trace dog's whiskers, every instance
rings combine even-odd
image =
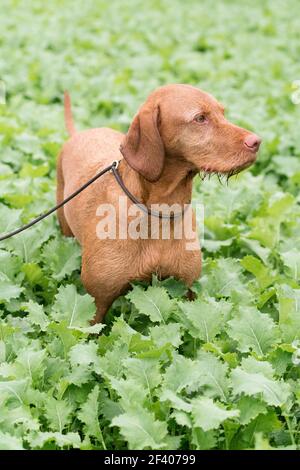
[[[221,185],[223,184],[222,179],[222,174],[218,172],[217,175],[219,182]]]
[[[217,171],[212,171],[207,169],[203,169],[198,172],[199,178],[200,176],[201,181],[205,181],[206,179],[210,180],[212,176],[217,176],[218,180],[221,185],[223,185],[223,179],[227,178],[227,182],[228,184],[228,179],[236,172],[232,171],[228,173],[224,173]]]

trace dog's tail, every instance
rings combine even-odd
[[[76,131],[73,120],[71,105],[71,99],[69,94],[66,90],[64,93],[64,108],[65,124],[68,132],[71,137]]]

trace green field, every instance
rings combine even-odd
[[[228,119],[259,134],[264,140],[257,163],[250,169],[222,186],[216,177],[204,182],[195,178],[194,201],[205,204],[204,267],[202,277],[193,287],[198,299],[190,303],[185,298],[186,287],[172,278],[162,282],[154,278],[151,286],[139,284],[126,296],[117,299],[103,326],[89,326],[95,311],[94,300],[85,292],[80,280],[80,248],[75,241],[61,237],[55,216],[0,246],[0,449],[245,449],[300,448],[300,128],[300,105],[293,104],[293,82],[300,79],[299,1],[201,1],[197,0],[107,1],[0,1],[0,74],[2,97],[6,88],[6,103],[0,105],[0,234],[19,226],[54,204],[56,157],[66,137],[63,120],[63,89],[70,90],[77,128],[109,126],[125,132],[138,107],[155,87],[169,83],[189,83],[210,92],[226,106]]]

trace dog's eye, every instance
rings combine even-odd
[[[199,122],[197,123],[202,123],[206,122],[207,119],[205,115],[203,114],[199,114],[201,115],[197,115],[194,119],[194,121]]]

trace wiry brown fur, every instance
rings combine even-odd
[[[245,139],[251,132],[231,124],[225,119],[222,106],[210,95],[188,85],[169,85],[157,89],[140,109],[126,135],[108,128],[92,129],[76,133],[73,124],[68,96],[66,102],[67,126],[72,135],[64,145],[58,160],[57,175],[57,198],[58,202],[69,195],[101,169],[109,165],[115,160],[120,160],[119,171],[128,189],[142,202],[148,206],[155,203],[182,204],[190,202],[193,178],[197,172],[224,173],[239,171],[254,162],[259,142],[256,149],[245,147]],[[106,174],[59,211],[58,215],[63,235],[75,236],[82,246],[82,281],[86,289],[96,299],[97,311],[95,321],[101,321],[114,299],[127,289],[132,280],[150,280],[153,272],[163,278],[170,276],[181,279],[189,286],[200,276],[201,268],[200,247],[193,251],[186,250],[186,240],[140,239],[112,240],[97,239],[96,226],[99,220],[95,212],[100,203],[110,203],[117,207],[119,196],[125,196],[112,174]],[[206,122],[200,123],[193,118],[200,113],[206,115]],[[127,200],[128,207],[133,203]]]

